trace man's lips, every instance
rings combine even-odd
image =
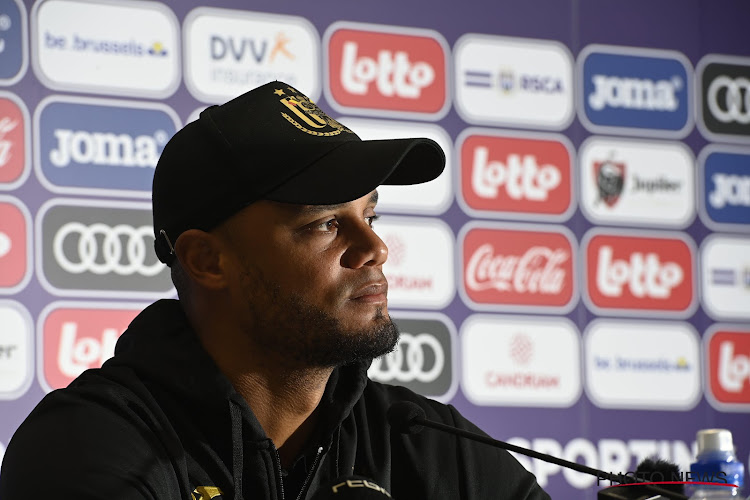
[[[386,281],[380,281],[382,282],[371,283],[359,289],[351,295],[350,299],[362,302],[381,302],[386,300],[388,286]]]

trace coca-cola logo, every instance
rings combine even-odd
[[[664,312],[688,316],[694,304],[694,271],[693,258],[694,252],[686,241],[678,237],[671,238],[599,233],[584,237],[584,247],[587,294],[591,306],[595,309]]]
[[[708,334],[708,363],[707,370],[708,386],[713,399],[721,405],[746,408],[750,408],[750,330],[735,330],[728,328],[719,328]]]
[[[500,309],[524,306],[562,309],[572,305],[575,291],[574,276],[575,251],[570,236],[563,232],[519,229],[474,227],[465,232],[462,245],[464,294],[468,301],[479,308]]]
[[[5,94],[0,94],[0,184],[9,184],[12,188],[24,181],[26,170],[27,158],[26,143],[26,115],[25,110],[16,98],[4,97]]]
[[[550,216],[565,217],[573,207],[571,156],[570,149],[565,138],[553,135],[512,136],[488,135],[471,133],[460,140],[461,194],[467,209],[485,214],[524,218],[541,214],[548,220]]]
[[[438,33],[424,30],[397,30],[391,27],[349,23],[336,23],[326,32],[328,90],[331,103],[342,110],[355,108],[373,110],[438,115],[444,114],[448,107],[447,54],[446,43]]]
[[[42,356],[40,373],[42,385],[51,390],[65,387],[84,371],[90,368],[98,368],[108,359],[113,356],[116,342],[132,320],[140,311],[136,309],[123,309],[115,307],[101,308],[78,307],[71,304],[54,304],[42,315],[41,348]]]

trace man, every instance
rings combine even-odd
[[[0,479],[0,498],[128,499],[308,499],[324,482],[354,474],[373,479],[399,499],[548,498],[535,481],[508,453],[433,431],[407,436],[391,429],[385,417],[390,404],[403,400],[417,402],[429,418],[476,431],[454,408],[425,399],[407,390],[370,382],[365,374],[372,358],[393,350],[399,335],[387,311],[387,283],[382,270],[388,250],[372,229],[379,184],[411,184],[432,180],[442,172],[446,158],[437,144],[427,139],[363,141],[286,83],[271,82],[220,106],[211,107],[174,136],[160,158],[152,184],[156,255],[170,266],[180,301],[159,301],[142,312],[118,341],[115,356],[100,369],[85,372],[67,388],[48,395],[21,426],[8,446]]]

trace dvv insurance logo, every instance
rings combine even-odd
[[[179,119],[174,111],[163,104],[54,96],[46,99],[38,106],[34,118],[35,146],[35,167],[42,183],[52,192],[103,195],[149,197],[155,167],[164,147],[180,126]]]
[[[0,195],[0,295],[14,294],[23,289],[30,280],[33,268],[32,261],[31,218],[29,211],[21,201],[12,197]]]
[[[500,132],[489,129],[477,129],[472,128],[464,131],[456,141],[460,163],[458,174],[462,207],[471,216],[518,219],[566,220],[574,209],[573,148],[567,138],[561,135],[517,132]]]
[[[699,61],[696,71],[699,99],[698,111],[700,116],[698,120],[698,126],[702,134],[711,140],[749,143],[750,139],[750,58],[744,58],[721,55],[707,55]]]
[[[721,411],[732,411],[747,412],[750,408],[750,329],[746,326],[718,324],[711,327],[704,336],[704,346],[706,358],[705,377],[707,392],[707,398],[711,405]]]
[[[150,204],[140,203],[92,201],[53,199],[44,204],[37,215],[36,230],[36,252],[38,276],[43,286],[52,294],[64,296],[139,298],[163,298],[174,294],[169,269],[158,260],[153,249],[154,239]]]
[[[455,327],[447,316],[437,313],[424,313],[394,312],[390,314],[400,333],[399,343],[394,351],[374,360],[368,371],[368,375],[371,379],[379,382],[404,386],[422,395],[441,401],[449,401],[454,395],[457,389],[458,378],[455,373],[456,367],[456,336]]]
[[[32,12],[32,62],[36,75],[47,87],[57,90],[162,98],[172,95],[180,83],[180,59],[179,24],[173,12],[161,2],[133,0],[110,1],[47,0],[35,3]]]
[[[474,124],[537,128],[562,130],[570,124],[574,116],[573,91],[573,57],[566,46],[558,42],[471,34],[461,36],[454,46],[455,67],[456,109],[464,120]]]
[[[65,387],[87,369],[101,367],[103,363],[114,355],[116,342],[130,323],[146,305],[109,303],[55,302],[46,307],[39,316],[37,332],[38,337],[37,368],[40,384],[48,391]]]
[[[28,65],[27,18],[24,4],[18,0],[2,0],[0,4],[0,85],[13,85],[23,77],[27,69]]]
[[[0,191],[15,189],[24,183],[30,172],[29,132],[30,128],[30,122],[28,112],[22,100],[13,94],[0,91]]]
[[[644,231],[592,229],[584,235],[582,242],[581,267],[584,276],[585,290],[584,299],[588,307],[597,314],[678,317],[682,318],[690,316],[696,308],[695,248],[691,240],[681,233],[649,232]]]
[[[31,384],[33,377],[33,326],[29,312],[18,302],[7,300],[0,300],[0,361],[0,400],[16,399],[25,393]]]
[[[326,98],[337,111],[345,113],[437,120],[446,114],[450,105],[450,91],[448,78],[449,50],[446,41],[438,32],[422,29],[344,22],[338,22],[331,25],[324,34]]]
[[[578,72],[581,82],[577,101],[579,117],[586,128],[594,132],[677,138],[685,137],[692,129],[692,66],[685,56],[679,52],[603,45],[588,45],[580,54],[578,60]]]
[[[315,100],[320,95],[320,38],[315,28],[306,18],[235,10],[200,7],[191,11],[184,20],[185,66],[185,78],[188,89],[198,99],[205,102],[223,103],[253,88],[274,80],[282,81],[300,90]]]
[[[698,168],[700,211],[700,215],[704,223],[713,230],[724,231],[746,231],[750,226],[750,149],[742,149],[728,146],[708,145],[700,154],[698,160]]]
[[[727,319],[750,320],[750,238],[746,237],[717,235],[713,234],[706,238],[701,246],[701,272],[703,303],[707,313],[711,316],[718,319]]]

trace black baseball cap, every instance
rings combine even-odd
[[[445,154],[435,141],[425,138],[396,139],[363,141],[352,131],[326,114],[306,96],[286,83],[275,81],[256,88],[220,106],[212,106],[203,111],[198,119],[177,132],[165,146],[154,172],[152,198],[156,255],[170,266],[174,258],[173,246],[180,234],[189,229],[210,230],[246,206],[258,200],[267,200],[308,205],[322,205],[344,203],[360,198],[382,184],[405,185],[422,183],[438,177],[445,167]]]

